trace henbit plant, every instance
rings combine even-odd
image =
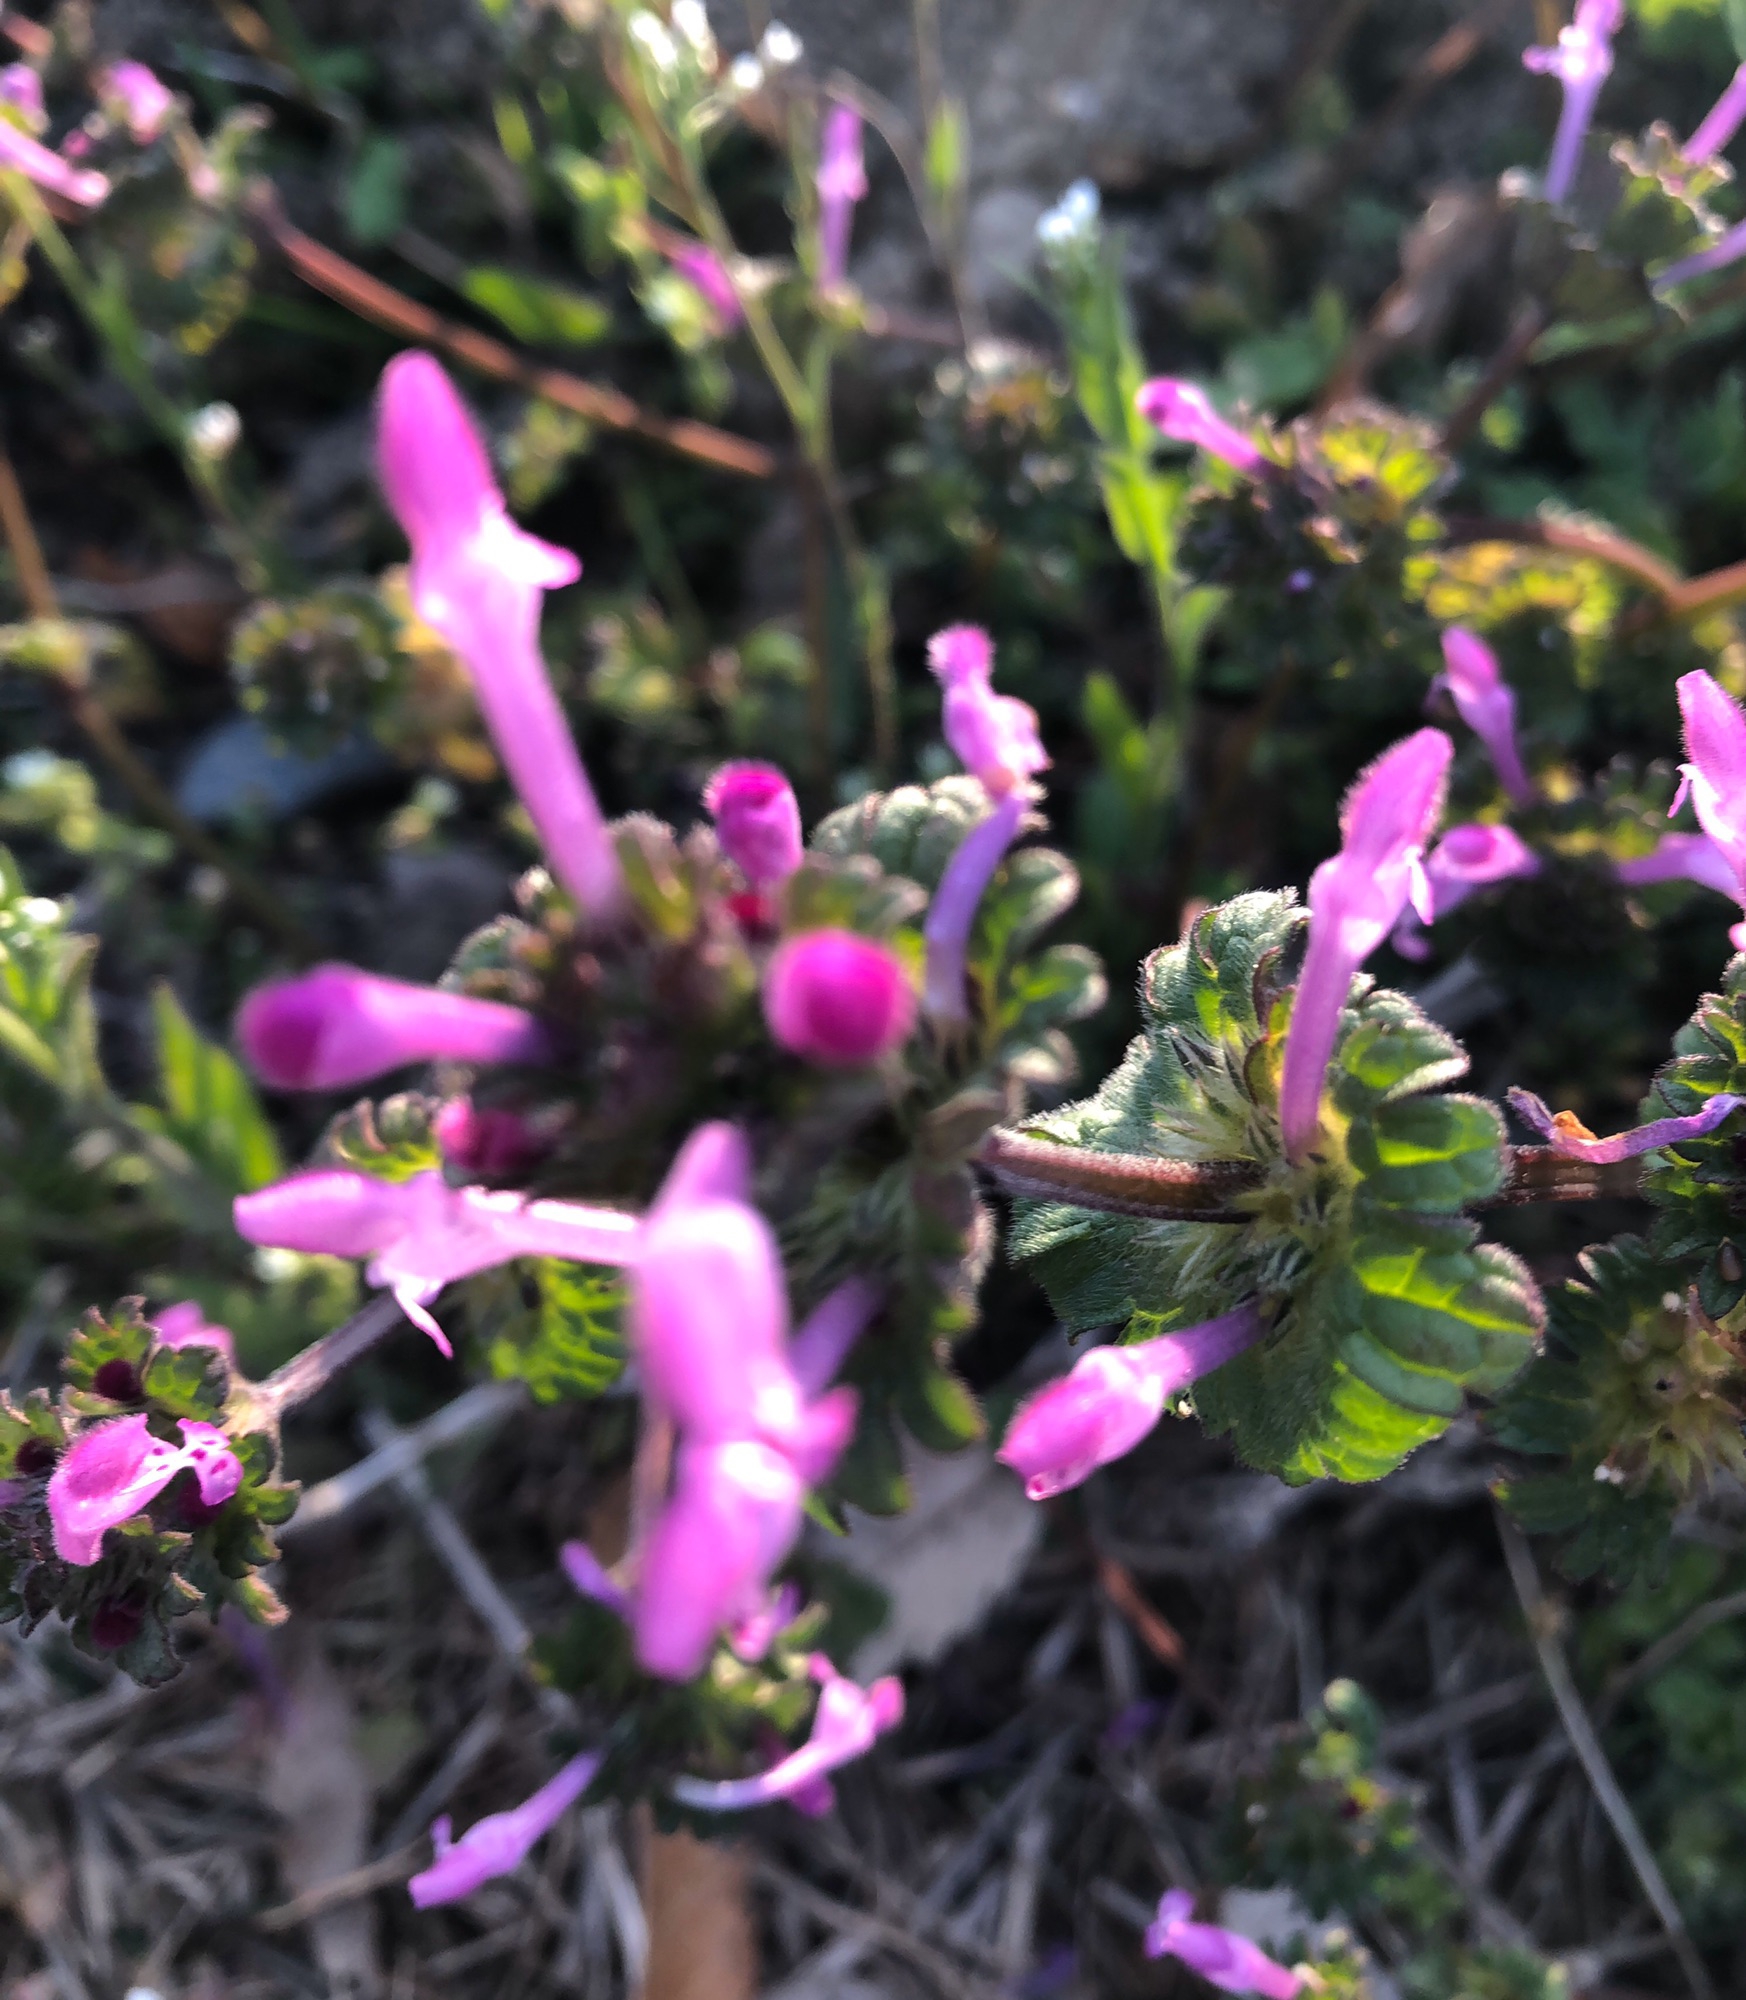
[[[8,867],[0,926],[0,1048],[70,1115],[100,1123],[194,1213],[221,1184],[244,1240],[301,1257],[356,1261],[390,1294],[257,1382],[194,1304],[94,1316],[68,1346],[61,1395],[0,1403],[0,1612],[67,1617],[76,1640],[150,1681],[175,1671],[170,1621],[197,1606],[283,1616],[262,1574],[297,1496],[279,1477],[279,1421],[408,1319],[494,1368],[588,1398],[625,1379],[641,1396],[629,1547],[563,1551],[577,1605],[538,1656],[587,1741],[535,1795],[454,1838],[445,1820],[414,1900],[441,1903],[509,1870],[581,1798],[650,1798],[668,1823],[782,1800],[824,1810],[829,1776],[900,1719],[901,1686],[848,1682],[819,1647],[828,1613],[782,1582],[804,1521],[906,1504],[899,1430],[938,1450],[981,1436],[982,1410],[953,1367],[997,1234],[980,1175],[1014,1198],[1008,1251],[1035,1269],[1070,1330],[1120,1329],[1018,1410],[1000,1449],[1037,1498],[1064,1491],[1128,1451],[1173,1407],[1288,1481],[1377,1479],[1467,1411],[1529,1465],[1499,1490],[1528,1525],[1560,1534],[1570,1569],[1638,1576],[1664,1560],[1677,1506],[1709,1481],[1746,1471],[1746,1260],[1735,1238],[1746,1050],[1740,958],[1679,1037],[1634,1129],[1602,1139],[1525,1093],[1512,1101],[1543,1143],[1511,1146],[1499,1107],[1449,1088],[1469,1067],[1456,1038],[1361,967],[1391,940],[1409,957],[1453,910],[1585,867],[1608,897],[1681,875],[1746,901],[1746,715],[1703,666],[1679,679],[1698,833],[1647,843],[1650,800],[1545,771],[1491,643],[1537,588],[1438,512],[1451,464],[1422,423],[1376,407],[1333,409],[1283,431],[1228,419],[1195,384],[1145,377],[1096,201],[1077,191],[1045,223],[1046,260],[1116,542],[1146,572],[1164,649],[1156,728],[1181,888],[1227,798],[1187,786],[1192,689],[1203,667],[1243,675],[1288,646],[1297,662],[1345,666],[1396,731],[1423,699],[1446,700],[1485,751],[1470,763],[1440,727],[1402,735],[1358,776],[1307,896],[1252,890],[1197,909],[1140,972],[1141,1035],[1090,1097],[1060,1104],[1075,1058],[1065,1032],[1105,999],[1092,953],[1037,941],[1079,889],[1065,857],[1032,845],[1049,758],[1035,710],[994,687],[995,649],[978,627],[950,626],[929,649],[959,775],[856,797],[805,831],[793,789],[774,765],[726,764],[701,795],[713,826],[605,818],[539,654],[542,600],[580,565],[515,525],[469,416],[432,355],[401,354],[383,377],[378,438],[383,488],[412,545],[411,610],[462,670],[546,854],[432,990],[332,965],[257,989],[238,1018],[240,1046],[272,1088],[343,1089],[418,1061],[430,1087],[341,1113],[308,1169],[285,1177],[257,1103],[221,1051],[186,1046],[165,1113],[121,1106],[97,1067],[81,982],[89,952]],[[743,318],[838,530],[869,663],[880,761],[899,748],[881,580],[842,507],[830,433],[829,364],[856,311],[843,260],[863,176],[856,110],[783,84],[775,31],[751,69],[723,65],[695,0],[665,17],[615,6],[604,25],[631,182],[609,198],[694,291],[719,338]],[[1610,208],[1574,217],[1619,9],[1587,0],[1541,65],[1565,83],[1565,113],[1545,180],[1506,189],[1524,283],[1550,324],[1578,330],[1625,311],[1673,314],[1661,296],[1712,268],[1708,120],[1685,158],[1651,138],[1609,153]],[[813,183],[801,259],[810,297],[789,336],[726,233],[703,143],[736,99],[766,94]],[[1653,1229],[1589,1251],[1582,1278],[1543,1298],[1524,1260],[1480,1234],[1491,1206],[1644,1193]],[[1232,1989],[1292,1994],[1306,1982],[1167,1894],[1147,1943]],[[34,193],[6,191],[85,307],[77,261]],[[178,115],[111,71],[135,139]],[[1151,464],[1155,431],[1213,460],[1197,481]],[[66,168],[11,139],[5,161],[62,198]],[[645,209],[652,192],[697,239],[657,245]],[[1438,832],[1452,784],[1472,817]],[[578,165],[579,200],[609,199]]]

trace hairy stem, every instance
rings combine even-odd
[[[371,1300],[359,1312],[291,1359],[257,1386],[254,1399],[264,1415],[273,1420],[312,1398],[377,1344],[403,1320],[400,1305],[391,1295],[383,1294]]]
[[[1249,1219],[1234,1198],[1260,1184],[1262,1172],[1248,1161],[1190,1160],[1099,1152],[998,1129],[987,1137],[975,1159],[1007,1192],[1106,1213],[1212,1223],[1239,1223]],[[1639,1190],[1641,1161],[1629,1160],[1605,1166],[1563,1157],[1547,1145],[1509,1148],[1509,1170],[1503,1190],[1479,1207],[1634,1197]]]

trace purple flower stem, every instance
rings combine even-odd
[[[404,1319],[401,1308],[391,1293],[372,1298],[359,1312],[294,1357],[257,1386],[252,1395],[257,1408],[268,1421],[275,1421],[288,1410],[307,1402],[375,1346]]]
[[[816,1400],[832,1384],[842,1364],[884,1300],[884,1288],[865,1278],[851,1278],[832,1290],[795,1333],[787,1358],[795,1378],[808,1401]]]
[[[966,961],[969,938],[983,895],[1023,823],[1029,802],[1016,790],[999,801],[993,813],[966,836],[948,862],[929,909],[924,929],[926,960],[923,1010],[937,1022],[967,1024]]]

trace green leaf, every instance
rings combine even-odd
[[[405,222],[408,157],[401,140],[377,131],[365,139],[345,189],[344,211],[348,229],[354,238],[364,244],[380,244],[395,234]]]
[[[985,1423],[978,1402],[960,1378],[945,1367],[936,1366],[908,1371],[900,1384],[896,1405],[906,1427],[924,1448],[938,1453],[962,1449],[983,1436]]]
[[[927,132],[925,155],[925,175],[937,212],[944,218],[953,218],[961,205],[968,174],[969,152],[969,130],[966,109],[961,99],[950,95],[941,98]]]
[[[1742,60],[1746,60],[1746,0],[1722,0],[1722,9],[1725,22],[1736,53]]]
[[[245,1072],[225,1050],[201,1036],[167,983],[153,989],[152,1004],[163,1111],[158,1127],[187,1153],[228,1196],[250,1192],[284,1176],[285,1167],[277,1138]]]
[[[502,324],[511,335],[524,343],[584,347],[598,343],[612,328],[611,310],[600,300],[567,287],[493,265],[477,265],[467,271],[460,287],[466,297]]]
[[[488,1326],[485,1360],[495,1378],[523,1380],[540,1403],[599,1398],[619,1379],[628,1358],[623,1327],[627,1291],[620,1273],[543,1258],[525,1262],[538,1294],[533,1309],[511,1307]],[[507,1288],[499,1285],[494,1294],[507,1303]]]

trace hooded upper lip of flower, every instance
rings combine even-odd
[[[1736,897],[1746,904],[1746,716],[1709,674],[1700,670],[1686,674],[1676,683],[1689,761],[1681,766],[1683,784],[1669,811],[1675,813],[1688,791],[1701,826],[1734,872]]]
[[[1480,737],[1506,790],[1519,806],[1532,803],[1538,794],[1523,765],[1516,737],[1516,702],[1514,692],[1503,679],[1495,653],[1483,640],[1463,628],[1453,627],[1443,633],[1442,646],[1447,667],[1431,684],[1448,692],[1464,722]]]

